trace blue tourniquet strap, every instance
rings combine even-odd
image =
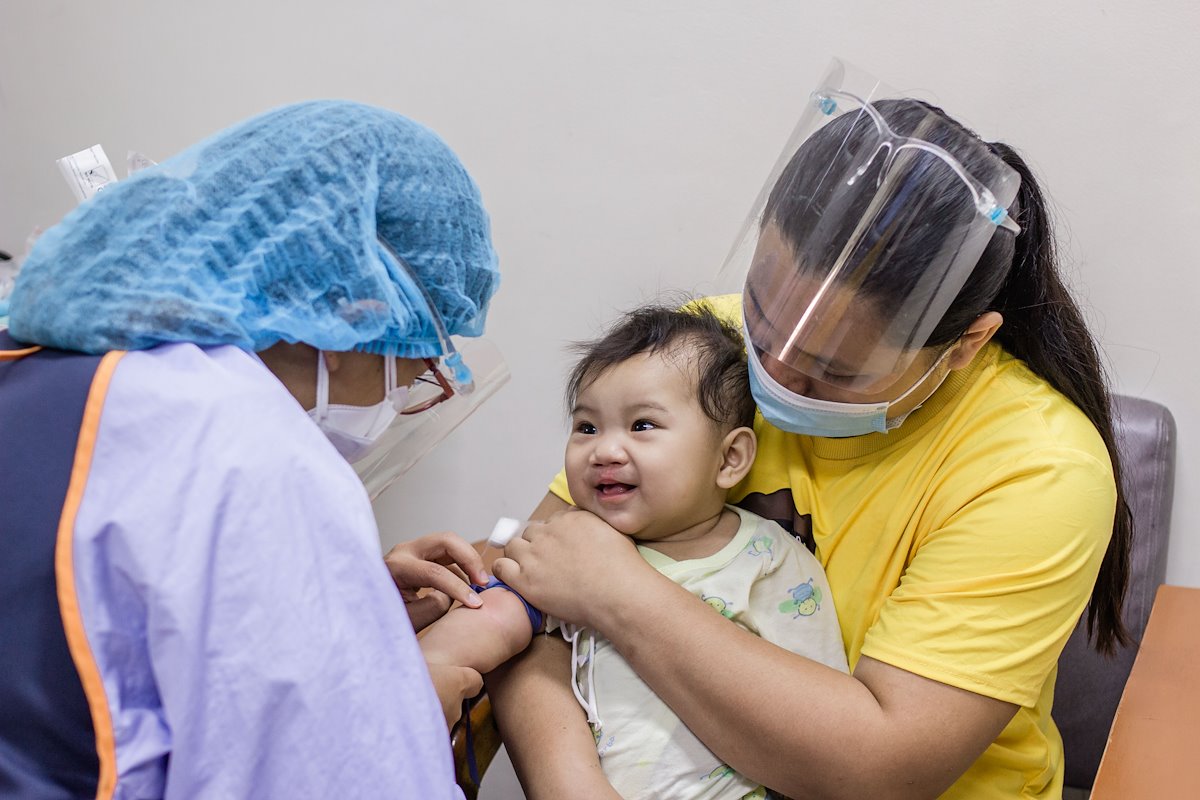
[[[474,739],[471,720],[471,700],[463,700],[463,715],[465,726],[465,746],[469,777],[475,787],[479,787],[480,779],[474,745]]]
[[[494,576],[492,576],[486,585],[481,586],[476,584],[472,584],[472,589],[477,593],[496,587],[502,588],[514,594],[523,603],[531,624],[534,634],[541,630],[543,622],[543,615],[541,611],[534,607],[529,603],[518,593],[502,581]]]

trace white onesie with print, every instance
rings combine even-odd
[[[798,541],[773,522],[731,505],[742,521],[733,539],[714,556],[678,562],[648,548],[638,547],[643,556],[656,570],[698,596],[729,621],[779,646],[839,670],[848,672],[839,625],[824,573],[816,558]],[[765,798],[764,789],[733,771],[708,750],[638,676],[609,642],[588,630],[582,630],[576,645],[575,682],[582,701],[592,699],[592,726],[603,771],[614,788],[626,800],[640,798],[670,800]],[[779,690],[751,672],[739,680],[752,685],[761,684],[765,693]],[[820,720],[796,720],[796,725],[820,725]],[[559,627],[559,620],[548,620],[547,631]]]

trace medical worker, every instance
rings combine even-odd
[[[399,593],[382,560],[370,502],[351,464],[376,450],[385,431],[422,420],[419,412],[468,385],[470,368],[452,353],[449,334],[480,335],[499,275],[479,191],[453,153],[429,130],[387,110],[327,100],[284,107],[240,124],[101,192],[44,234],[28,258],[12,295],[11,331],[0,333],[0,521],[0,795],[38,798],[275,797],[456,797],[444,710],[477,691],[482,680],[469,670],[439,670],[432,685]],[[483,566],[462,541],[448,535],[424,538],[392,554],[398,584],[411,592],[405,577],[443,571],[430,583],[464,601],[470,589],[432,561],[455,562],[475,576]]]
[[[1058,798],[1063,790],[1063,748],[1051,715],[1057,657],[1084,610],[1098,649],[1110,650],[1125,639],[1120,614],[1126,580],[1131,520],[1121,493],[1109,399],[1093,338],[1059,276],[1045,200],[1025,162],[1008,145],[985,142],[937,108],[911,99],[889,99],[838,65],[818,87],[730,262],[741,295],[714,298],[711,305],[743,326],[749,349],[760,456],[731,498],[808,541],[826,570],[852,672],[850,676],[780,649],[730,622],[648,566],[626,539],[585,511],[567,511],[511,543],[493,571],[536,607],[600,631],[708,747],[736,771],[793,798]],[[487,679],[501,729],[530,797],[612,797],[603,785],[582,786],[582,776],[596,775],[596,745],[570,693],[544,677],[570,669],[563,644],[543,637],[522,661]],[[569,508],[561,475],[537,514]]]

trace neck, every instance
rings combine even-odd
[[[290,343],[280,342],[256,354],[264,364],[296,399],[304,409],[312,409],[315,405],[316,365],[317,349],[302,343]]]
[[[674,560],[679,561],[703,558],[714,554],[731,541],[739,528],[740,522],[737,514],[722,505],[717,512],[675,533],[648,540],[634,538],[635,543],[660,553]]]

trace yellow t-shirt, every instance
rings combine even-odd
[[[780,523],[814,545],[834,597],[851,670],[861,654],[946,684],[1019,705],[1017,713],[992,745],[942,797],[974,800],[1060,797],[1064,778],[1061,736],[1050,717],[1057,660],[1089,597],[1111,534],[1116,494],[1110,461],[1099,434],[1079,409],[996,344],[989,344],[968,368],[954,371],[938,391],[893,432],[841,439],[825,439],[785,433],[757,418],[758,456],[748,477],[731,492],[730,501]],[[741,312],[737,296],[709,299],[715,310],[736,321]],[[550,489],[569,501],[562,473]]]

